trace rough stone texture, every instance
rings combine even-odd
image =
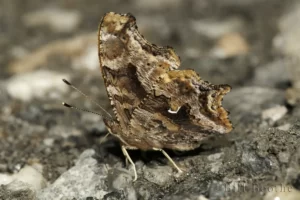
[[[297,101],[300,79],[298,74],[299,62],[296,58],[299,54],[299,2],[295,0],[254,0],[168,0],[162,4],[158,1],[102,1],[96,0],[71,2],[54,0],[50,3],[34,0],[28,0],[21,3],[16,0],[0,0],[0,176],[7,178],[16,176],[27,166],[32,166],[37,163],[43,167],[41,175],[47,182],[43,189],[33,189],[22,177],[16,181],[1,182],[0,189],[0,199],[67,199],[95,199],[118,200],[136,199],[155,200],[202,200],[207,199],[253,200],[274,199],[276,195],[284,199],[299,199],[300,183],[300,107]],[[100,18],[108,11],[123,12],[130,12],[136,16],[140,30],[147,39],[156,44],[173,46],[182,59],[182,68],[194,68],[202,78],[216,84],[226,83],[232,85],[232,91],[224,97],[224,107],[231,112],[230,118],[235,127],[231,133],[225,136],[216,137],[196,150],[188,152],[168,152],[175,162],[186,171],[179,176],[164,156],[157,152],[128,151],[137,167],[138,177],[137,182],[132,182],[132,166],[127,166],[118,143],[112,136],[105,138],[106,131],[101,116],[66,109],[61,105],[62,101],[103,114],[102,110],[75,91],[66,88],[60,78],[66,78],[107,110],[111,111],[97,62],[96,47],[97,40],[96,33]],[[74,12],[80,19],[71,18],[66,19],[74,22],[71,28],[61,27],[60,23],[50,25],[47,20],[36,26],[25,25],[22,17],[49,9],[67,13]],[[249,46],[243,54],[224,58],[214,56],[211,52],[225,34],[236,34]],[[291,186],[294,190],[290,193],[269,190],[282,185]],[[33,182],[37,182],[38,178],[32,178]]]
[[[107,169],[103,166],[99,166],[96,160],[92,157],[95,153],[94,150],[86,150],[81,154],[79,158],[76,162],[74,167],[70,168],[67,172],[63,173],[55,182],[48,187],[38,192],[37,197],[38,199],[42,200],[74,199],[72,198],[83,199],[89,197],[94,197],[99,199],[103,198],[106,193],[106,186],[104,182],[107,175]]]
[[[4,199],[2,200],[8,199],[21,200],[25,199],[32,200],[36,200],[36,194],[34,190],[32,189],[31,188],[29,184],[19,181],[14,181],[7,185],[1,185],[0,188],[0,199]]]

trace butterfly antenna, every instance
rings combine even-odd
[[[80,94],[90,101],[96,105],[103,111],[112,119],[113,117],[100,105],[94,100],[92,98],[85,94],[80,90],[68,81],[66,79],[62,79],[64,83],[71,87],[73,89],[80,93]],[[104,117],[103,115],[90,111],[72,106],[70,106],[70,105],[63,102],[63,105],[67,107],[74,108],[78,110],[81,110],[87,112],[93,113],[101,116]]]
[[[104,118],[106,118],[106,117],[99,113],[98,113],[88,110],[80,108],[77,107],[64,102],[62,102],[62,105],[66,106],[65,107],[81,111],[90,113],[100,116]]]

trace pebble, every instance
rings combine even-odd
[[[171,167],[166,165],[167,166],[156,166],[152,168],[150,167],[145,166],[143,171],[144,173],[144,178],[151,182],[156,184],[160,186],[164,186],[171,182],[172,176],[172,169]]]
[[[31,12],[24,15],[22,19],[23,19],[24,23],[27,27],[37,27],[42,25],[46,25],[47,26],[54,32],[60,33],[73,32],[79,25],[82,19],[82,17],[78,11],[74,10],[66,10],[58,8],[45,8],[47,9],[43,9]]]
[[[30,190],[37,191],[45,187],[46,185],[46,181],[43,176],[41,171],[42,167],[41,165],[36,163],[37,164],[35,164],[31,166],[27,165],[21,169],[18,173],[12,175],[4,174],[0,174],[0,185],[11,185],[7,188],[11,188],[9,190],[17,191],[18,189],[17,188],[13,188],[13,186],[19,186],[20,184],[16,182],[23,182],[22,187],[26,185]]]
[[[37,193],[38,200],[47,200],[68,199],[73,197],[77,199],[84,199],[88,197],[93,197],[99,199],[103,199],[104,195],[107,194],[105,180],[107,176],[107,169],[104,164],[99,165],[97,161],[92,157],[95,155],[95,151],[92,149],[87,149],[80,155],[74,167],[65,172],[52,184]]]
[[[68,88],[62,81],[63,78],[69,79],[68,75],[47,70],[37,70],[37,71],[19,74],[15,75],[8,80],[6,84],[6,88],[8,93],[12,98],[20,100],[25,102],[29,102],[35,98],[40,99],[48,99],[46,98],[55,99],[62,99],[61,95],[67,92]]]
[[[238,31],[242,29],[244,23],[240,18],[232,17],[233,18],[229,18],[222,20],[224,21],[218,21],[211,19],[192,20],[190,23],[191,28],[197,33],[208,38],[217,40],[226,34],[236,32],[240,32]]]
[[[269,108],[265,110],[263,110],[262,115],[262,119],[267,120],[272,120],[270,121],[275,122],[282,118],[286,113],[287,115],[288,109],[284,106],[280,105],[276,105],[278,106],[275,106],[271,108]]]
[[[240,33],[236,32],[231,32],[233,33],[228,33],[219,38],[215,46],[211,51],[212,56],[220,59],[224,59],[241,55],[246,55],[249,51],[250,48],[246,40]]]

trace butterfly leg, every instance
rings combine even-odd
[[[161,151],[164,155],[171,163],[177,170],[180,174],[181,173],[183,172],[177,165],[173,160],[163,149],[153,148],[153,150],[157,151]]]
[[[137,179],[137,173],[135,165],[128,153],[127,150],[127,148],[130,149],[127,147],[123,145],[121,148],[123,153],[126,158],[126,160],[128,160],[133,167],[134,173],[134,177],[133,181],[136,181]]]

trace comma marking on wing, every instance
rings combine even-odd
[[[177,70],[180,66],[180,59],[171,47],[160,47],[150,43],[138,32],[135,17],[130,14],[120,14],[109,12],[103,17],[99,27],[98,38],[98,45],[100,66],[109,99],[113,108],[115,119],[104,119],[108,131],[120,140],[123,153],[133,166],[136,180],[137,176],[135,166],[126,149],[159,150],[164,154],[177,170],[181,172],[179,168],[163,149],[168,149],[184,151],[194,149],[200,146],[201,142],[217,134],[226,134],[232,130],[232,125],[228,118],[228,113],[222,106],[222,97],[232,89],[229,85],[214,85],[201,79],[194,70]]]

